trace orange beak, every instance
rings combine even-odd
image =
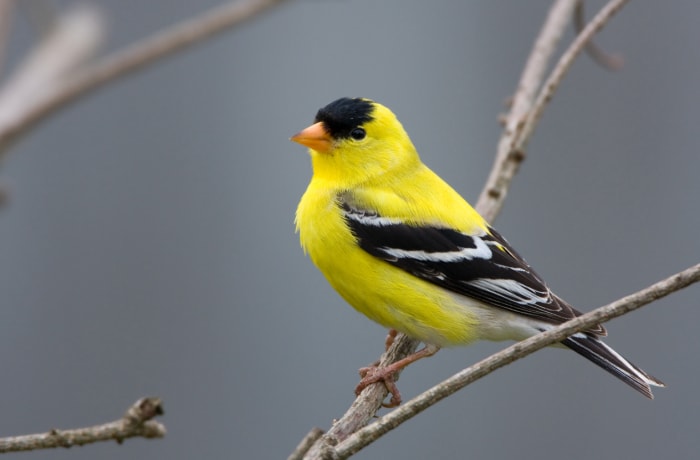
[[[308,127],[291,137],[290,140],[298,143],[319,152],[326,153],[330,151],[333,145],[333,140],[326,131],[323,122],[318,122]]]

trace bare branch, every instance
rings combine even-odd
[[[700,281],[700,264],[696,265],[641,290],[560,325],[553,329],[517,343],[463,370],[414,398],[370,425],[359,430],[337,446],[335,450],[336,458],[341,459],[348,458],[386,433],[443,399],[477,380],[508,364],[525,357],[545,347],[558,342],[571,335],[630,312],[692,284]]]
[[[542,74],[553,51],[553,46],[557,43],[577,6],[578,2],[564,0],[554,4],[523,73],[509,114],[505,121],[505,127],[499,143],[494,166],[478,201],[477,208],[487,220],[492,221],[501,210],[508,187],[512,179],[525,157],[525,149],[546,106],[577,56],[590,42],[592,38],[628,0],[610,0],[581,32],[562,56],[545,83],[533,103],[534,94],[542,78]]]
[[[586,50],[589,56],[601,66],[611,71],[616,71],[621,69],[624,64],[624,59],[619,55],[607,53],[607,52],[598,46],[591,39],[586,46]],[[574,23],[577,34],[580,34],[583,30],[585,26],[585,21],[584,4],[583,0],[578,0],[574,16]]]
[[[524,68],[511,104],[511,109],[504,122],[504,129],[500,138],[493,167],[475,207],[487,221],[493,222],[502,208],[512,180],[524,158],[524,152],[514,147],[514,141],[523,124],[525,118],[532,109],[537,92],[542,84],[546,70],[559,42],[571,19],[576,2],[569,0],[559,0],[552,5]]]
[[[11,124],[17,115],[41,102],[54,87],[70,72],[93,56],[102,41],[104,27],[99,11],[92,7],[84,5],[70,10],[58,17],[44,37],[22,62],[9,80],[0,91],[0,126]]]
[[[598,13],[576,38],[571,45],[562,56],[545,83],[525,121],[513,141],[512,151],[523,151],[543,113],[546,106],[576,58],[591,40],[593,36],[603,28],[607,23],[629,0],[610,0]]]
[[[285,0],[249,0],[235,2],[207,11],[199,16],[163,30],[76,73],[71,77],[48,89],[39,99],[0,119],[0,157],[4,154],[14,140],[48,116],[69,103],[113,80],[144,67],[185,48],[208,38],[248,19]]]
[[[166,430],[162,424],[151,419],[163,413],[162,404],[160,398],[142,398],[132,405],[121,419],[100,425],[84,428],[65,430],[53,429],[46,433],[0,438],[0,453],[16,452],[51,448],[79,446],[97,442],[114,440],[121,444],[125,439],[134,437],[153,438],[161,438],[165,436]]]
[[[304,456],[315,442],[324,434],[323,430],[317,427],[315,427],[305,436],[296,448],[290,455],[287,460],[302,460]]]

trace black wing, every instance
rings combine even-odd
[[[578,311],[552,293],[541,278],[510,246],[504,238],[493,229],[478,235],[468,235],[445,227],[408,225],[395,219],[386,218],[373,211],[360,209],[341,196],[338,201],[347,223],[362,249],[370,254],[410,273],[415,276],[452,291],[500,308],[553,324],[559,324],[580,315]],[[585,332],[599,336],[606,335],[605,329],[599,325]]]

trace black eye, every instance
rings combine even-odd
[[[365,138],[366,136],[366,132],[363,128],[358,127],[354,129],[350,132],[350,136],[355,140],[361,140]]]

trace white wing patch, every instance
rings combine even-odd
[[[504,298],[521,305],[532,305],[547,304],[551,302],[551,296],[549,291],[540,291],[515,280],[509,279],[492,279],[480,278],[468,282],[473,286],[485,291],[494,293],[500,297]]]
[[[373,227],[381,227],[399,224],[403,222],[399,219],[395,219],[380,216],[374,213],[365,211],[353,210],[353,212],[348,212],[344,213],[345,217],[350,219],[362,225],[365,225]]]
[[[380,248],[383,252],[392,257],[399,259],[411,259],[428,262],[441,262],[452,263],[472,260],[476,258],[488,260],[492,257],[492,252],[483,239],[476,237],[470,237],[474,243],[475,248],[461,248],[457,251],[439,252],[430,252],[419,250],[407,250],[385,247]]]

